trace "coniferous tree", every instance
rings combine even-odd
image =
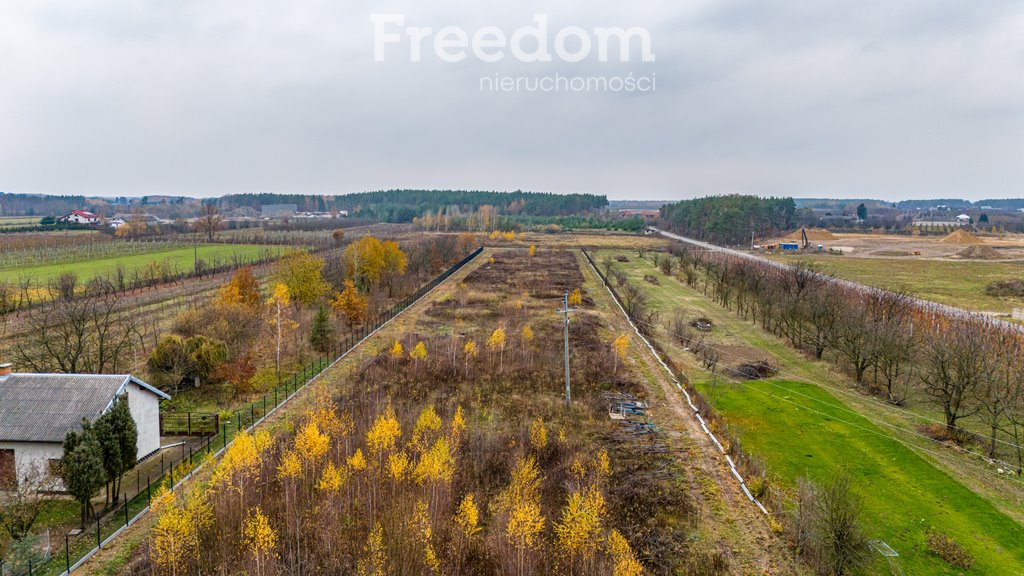
[[[107,476],[107,498],[113,505],[118,503],[121,485],[121,476],[135,466],[138,449],[137,445],[138,433],[136,424],[130,412],[127,393],[117,398],[112,409],[98,418],[94,426],[97,438],[102,450],[103,467]]]
[[[325,307],[321,304],[314,318],[309,339],[310,343],[314,349],[322,353],[326,353],[330,346],[334,330],[330,322],[329,316]]]
[[[94,514],[91,498],[107,480],[103,464],[103,451],[92,426],[87,420],[83,419],[81,432],[69,432],[64,442],[61,475],[65,488],[81,505],[81,522],[83,526]]]

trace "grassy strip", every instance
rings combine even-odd
[[[132,255],[56,264],[17,267],[0,270],[0,282],[7,281],[16,284],[20,278],[32,277],[37,286],[44,286],[64,273],[69,272],[76,274],[81,284],[94,277],[113,275],[119,265],[123,268],[126,275],[130,277],[134,271],[143,270],[153,262],[166,263],[171,270],[192,271],[196,257],[210,264],[213,260],[226,260],[236,257],[245,260],[259,259],[269,250],[282,250],[271,246],[220,244],[202,244],[195,247],[179,247],[168,249],[156,249],[151,252]]]

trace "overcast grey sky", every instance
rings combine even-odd
[[[1024,196],[1024,2],[955,0],[691,0],[614,2],[602,0],[519,1],[195,0],[0,0],[0,191],[102,195],[180,194],[206,196],[243,192],[338,193],[391,188],[455,188],[603,193],[614,199],[674,199],[721,193],[895,198]],[[595,54],[581,62],[521,63],[510,57],[493,64],[471,56],[458,64],[440,61],[426,42],[422,62],[410,62],[408,42],[385,45],[385,62],[374,62],[374,14],[403,14],[407,25],[475,29],[492,24],[509,34],[544,13],[552,36],[563,27],[645,27],[657,60],[601,63]],[[480,91],[481,76],[656,76],[654,92],[508,93]]]

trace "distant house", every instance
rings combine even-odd
[[[115,217],[107,221],[107,225],[112,228],[118,228],[128,223],[123,219],[119,217]]]
[[[97,224],[100,220],[98,216],[90,212],[79,210],[73,210],[72,212],[58,218],[57,221],[63,223],[69,223],[91,225]]]
[[[968,226],[971,222],[971,217],[966,214],[961,214],[956,217],[958,225],[963,226]]]
[[[12,373],[10,364],[0,364],[0,486],[15,481],[34,468],[52,470],[62,457],[64,440],[68,432],[80,430],[82,418],[93,421],[112,407],[119,396],[127,394],[129,408],[138,430],[137,459],[141,459],[160,449],[159,404],[161,400],[169,400],[170,396],[131,375],[52,374]]]
[[[261,216],[264,218],[282,218],[291,217],[295,215],[297,211],[297,204],[275,204],[273,205],[261,205]]]

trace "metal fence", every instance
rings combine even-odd
[[[80,531],[64,535],[63,542],[46,547],[53,553],[25,561],[0,558],[0,576],[52,576],[70,574],[148,512],[151,497],[163,485],[173,490],[201,468],[208,454],[217,456],[227,448],[239,433],[250,430],[292,398],[295,394],[378,330],[484,251],[480,247],[412,294],[402,299],[370,320],[343,341],[333,342],[327,355],[315,358],[260,398],[235,411],[233,419],[218,420],[219,429],[207,435],[198,450],[182,442],[179,454],[161,452],[160,476],[143,475],[137,470],[124,476],[121,484],[128,488],[119,507],[110,510]]]

